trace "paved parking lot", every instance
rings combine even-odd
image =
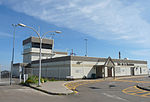
[[[131,91],[136,92],[137,89],[134,86],[138,83],[133,82],[121,81],[107,80],[105,81],[100,81],[96,83],[94,83],[84,84],[76,88],[76,89],[78,93],[73,95],[59,96],[53,95],[49,95],[35,90],[27,87],[17,86],[19,85],[7,86],[0,86],[0,102],[40,102],[62,102],[86,102],[109,102],[149,102],[150,98],[148,97],[144,97],[140,96],[140,95],[149,94],[147,93],[141,93],[144,91],[137,91],[139,95],[135,95],[129,94],[121,91],[126,90],[126,92],[130,92]],[[139,79],[139,77],[138,80],[147,81],[147,78],[143,78]],[[129,80],[133,81],[137,80],[137,79],[133,79],[133,80],[130,78]],[[126,80],[128,80],[127,78]]]
[[[77,89],[79,92],[79,96],[84,97],[88,97],[90,101],[89,102],[94,100],[96,99],[97,101],[112,102],[121,102],[119,101],[123,102],[125,101],[128,102],[149,102],[150,98],[148,97],[141,97],[141,95],[137,96],[129,94],[122,92],[122,90],[127,89],[125,88],[131,87],[136,85],[136,83],[126,82],[120,82],[116,81],[110,82],[111,81],[107,81],[98,83],[92,84],[90,84],[78,87]],[[134,89],[134,91],[136,90],[138,89]]]
[[[143,90],[136,87],[136,86],[133,86],[129,87],[121,91],[123,92],[130,95],[138,96],[142,97],[146,97],[150,98],[150,91]]]

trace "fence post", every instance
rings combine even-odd
[[[21,65],[19,68],[19,74],[20,84],[22,80],[21,79],[22,69]]]

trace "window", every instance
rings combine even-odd
[[[129,66],[134,66],[134,64],[130,63],[126,64]]]
[[[52,44],[46,44],[42,43],[42,48],[45,49],[52,49]],[[40,48],[40,43],[34,43],[36,42],[32,43],[32,47],[35,48]]]
[[[52,44],[42,44],[42,48],[48,49],[52,49]]]
[[[140,73],[142,73],[142,68],[140,66]]]
[[[28,43],[24,45],[23,48],[24,50],[27,49],[31,48],[31,43]]]
[[[40,43],[32,43],[32,47],[35,48],[40,48]]]
[[[122,64],[118,63],[116,64],[120,65]]]

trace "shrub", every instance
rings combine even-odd
[[[44,82],[50,81],[48,79],[44,78]]]
[[[28,84],[34,84],[38,83],[38,77],[36,76],[32,76],[28,78],[25,83]],[[41,83],[47,82],[47,80],[43,78],[40,79]]]
[[[51,78],[50,81],[56,81],[56,79],[55,78]]]

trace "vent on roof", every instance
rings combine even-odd
[[[124,58],[124,60],[129,60],[129,58]]]

